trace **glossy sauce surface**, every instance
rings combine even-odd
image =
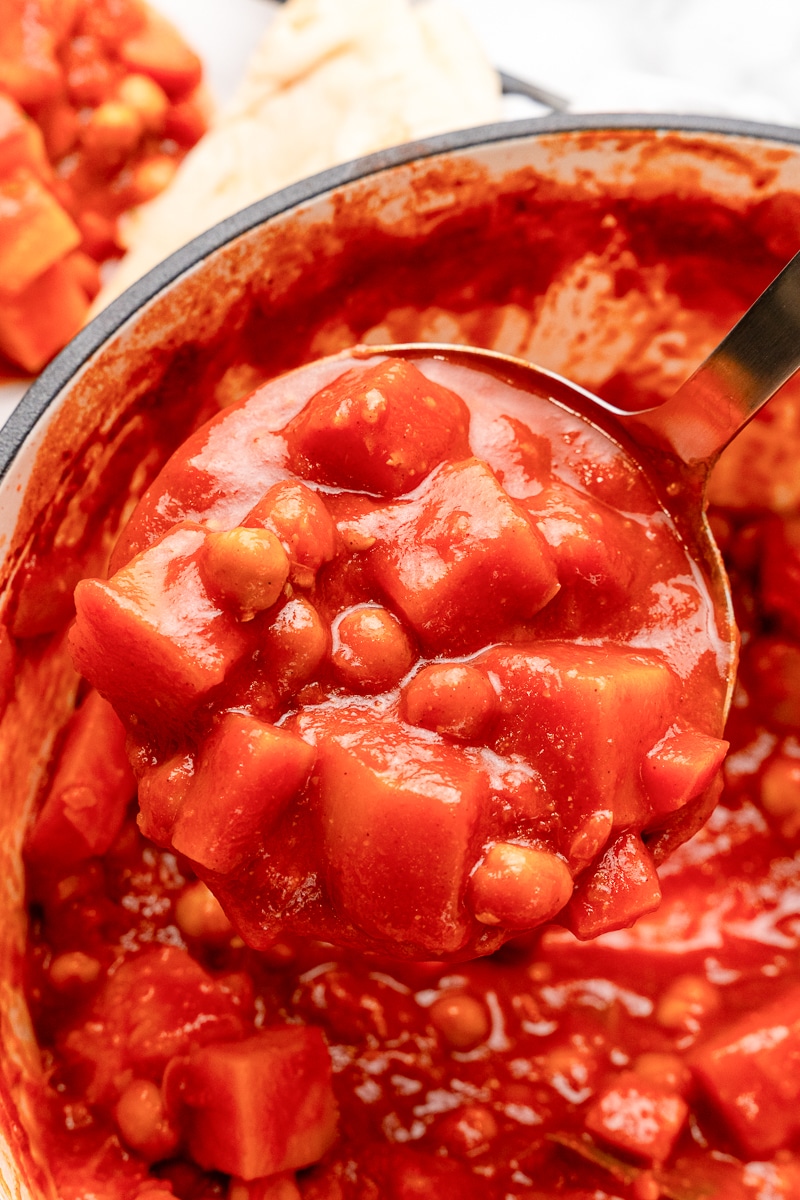
[[[431,356],[412,363],[400,355],[320,363],[273,383],[198,432],[172,460],[138,506],[113,557],[111,579],[80,583],[72,642],[78,668],[116,708],[133,744],[144,833],[191,859],[249,945],[262,950],[287,930],[399,956],[468,958],[558,915],[583,938],[628,923],[658,903],[658,882],[646,841],[685,809],[707,806],[725,747],[720,735],[725,657],[706,583],[639,466],[604,434],[561,408],[474,366]]]
[[[796,911],[800,893],[797,674],[776,698],[774,672],[761,670],[762,657],[778,645],[794,648],[795,607],[776,625],[774,606],[762,593],[764,539],[793,532],[792,521],[737,520],[717,513],[716,524],[726,540],[746,643],[743,685],[728,730],[732,743],[722,801],[705,828],[661,867],[663,906],[634,926],[583,944],[556,927],[477,962],[405,964],[285,937],[262,953],[247,949],[203,895],[184,862],[141,839],[130,813],[109,853],[61,877],[32,878],[36,917],[29,952],[29,990],[43,1047],[53,1063],[53,1157],[64,1197],[83,1195],[88,1173],[97,1195],[128,1198],[145,1187],[146,1166],[118,1149],[119,1133],[110,1115],[120,1079],[142,1071],[140,1046],[156,1033],[163,1044],[144,1070],[158,1079],[165,1059],[192,1039],[185,1012],[203,1013],[212,1037],[238,1037],[287,1019],[322,1027],[330,1047],[340,1119],[338,1140],[319,1166],[296,1177],[303,1197],[368,1200],[432,1194],[534,1200],[555,1192],[573,1197],[757,1200],[795,1196],[800,1174],[794,1118],[795,1077],[784,1069],[797,1044],[800,976]],[[152,1167],[152,1174],[187,1199],[224,1194],[228,1183],[177,1158]],[[145,1009],[136,1001],[136,972],[159,959]],[[62,964],[81,953],[98,966],[90,983]],[[731,1080],[714,1066],[711,1050],[720,1041],[735,1065]],[[779,1072],[769,1062],[770,1029],[782,1031]],[[175,1010],[176,981],[182,979],[187,1008]]]
[[[95,699],[82,722],[99,754],[93,759],[76,717],[45,799],[70,790],[72,818],[102,767],[118,767],[113,821],[76,823],[72,862],[29,862],[30,931],[26,986],[51,1086],[33,1096],[60,1195],[109,1199],[230,1196],[232,1200],[409,1200],[424,1197],[538,1200],[557,1193],[578,1200],[789,1200],[800,1192],[797,1130],[797,1023],[800,796],[800,617],[796,608],[800,437],[796,390],[787,389],[719,466],[714,482],[716,527],[728,559],[745,640],[741,680],[726,736],[732,741],[723,797],[708,826],[659,870],[665,899],[660,911],[593,943],[580,943],[559,928],[472,964],[405,964],[287,937],[260,953],[243,947],[186,860],[143,840],[135,828],[120,727]],[[613,285],[600,302],[585,291],[587,327],[608,357],[555,338],[538,341],[536,359],[631,407],[663,398],[796,250],[800,203],[792,193],[756,200],[740,209],[694,196],[692,183],[670,171],[670,187],[688,186],[688,196],[629,198],[545,188],[525,174],[517,192],[407,239],[362,230],[363,212],[352,213],[347,262],[326,259],[322,238],[315,270],[278,299],[253,305],[242,325],[186,349],[143,406],[153,436],[141,451],[159,463],[200,406],[206,416],[276,371],[348,344],[377,329],[379,341],[449,335],[525,354],[528,334],[576,262],[609,268]],[[299,1019],[328,1036],[341,1133],[318,1165],[249,1182],[198,1167],[165,1118],[167,1065],[225,1037],[250,1044],[253,1033]],[[20,637],[56,629],[71,615],[60,583],[34,571],[11,614]],[[62,575],[72,581],[84,560],[80,541]],[[52,519],[36,536],[41,557],[52,537]],[[675,151],[673,135],[658,135],[658,154]],[[299,1097],[286,1090],[281,1107],[295,1112]]]

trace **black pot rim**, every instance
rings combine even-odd
[[[164,259],[118,297],[71,340],[31,385],[0,431],[0,481],[5,475],[42,415],[78,371],[140,308],[212,253],[266,221],[344,185],[431,156],[544,134],[598,130],[645,130],[708,133],[759,139],[800,145],[800,128],[733,118],[696,115],[611,113],[573,114],[558,113],[542,117],[503,122],[444,133],[363,156],[304,179],[267,196],[218,223]]]

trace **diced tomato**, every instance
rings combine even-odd
[[[332,889],[343,914],[373,937],[411,944],[422,951],[455,952],[465,941],[467,926],[462,899],[466,878],[477,857],[480,822],[488,795],[488,782],[483,773],[458,750],[388,721],[375,726],[357,710],[341,713],[335,724],[317,730],[321,826]]]
[[[62,58],[66,81],[68,98],[75,107],[81,109],[91,108],[100,104],[111,91],[122,72],[122,68],[105,53],[102,40],[91,33],[83,33],[69,41],[63,52]]]
[[[170,839],[175,849],[210,870],[225,872],[233,870],[247,855],[256,852],[279,819],[286,804],[305,782],[314,762],[314,747],[290,731],[277,728],[244,714],[228,712],[219,719],[210,737],[205,741],[193,775],[179,800]],[[148,829],[146,795],[143,791],[144,830]]]
[[[93,300],[97,295],[101,286],[100,270],[95,260],[81,250],[74,250],[64,260],[65,265],[84,291],[88,300]]]
[[[767,1155],[794,1139],[800,1131],[800,987],[794,987],[766,1005],[746,1015],[697,1048],[690,1057],[690,1064],[696,1076],[747,1153],[754,1155]]]
[[[90,1102],[108,1101],[120,1094],[132,1076],[159,1083],[169,1060],[210,1042],[240,1039],[252,1029],[253,1008],[252,987],[244,975],[214,978],[184,950],[176,947],[151,947],[125,962],[109,977],[91,1005],[89,1016],[64,1034],[64,1050],[70,1060],[85,1063],[93,1069],[86,1093]]]
[[[219,683],[246,647],[246,634],[233,615],[218,608],[205,590],[197,560],[206,539],[203,530],[180,526],[135,559],[109,581],[85,580],[78,584],[75,595],[77,618],[71,634],[72,652],[81,672],[122,712],[152,716],[185,718],[186,710]]]
[[[468,413],[463,401],[449,390],[427,379],[411,362],[391,358],[359,372],[348,371],[313,397],[300,415],[287,428],[286,434],[294,462],[303,468],[300,473],[324,483],[372,492],[391,498],[417,487],[447,455],[459,450],[467,454]]]
[[[148,7],[144,12],[145,21],[144,26],[123,41],[120,47],[120,58],[129,71],[141,73],[155,80],[173,100],[183,98],[195,90],[201,79],[202,67],[200,60],[182,39],[175,28],[165,17]]]
[[[141,31],[145,25],[147,5],[144,0],[93,0],[87,4],[81,4],[79,0],[70,0],[78,9],[80,34],[97,38],[108,52],[115,52],[123,39],[133,36]],[[56,1],[63,4],[65,0]]]
[[[0,295],[0,351],[13,361],[32,373],[38,372],[84,325],[89,309],[89,303],[85,289],[67,261],[58,261],[40,275],[23,291],[9,298]]]
[[[565,923],[580,939],[591,939],[604,932],[629,926],[641,916],[656,909],[661,901],[661,891],[652,856],[637,834],[630,832],[621,835],[605,852],[598,863],[577,886],[565,913]]]
[[[423,641],[439,651],[469,652],[503,629],[504,624],[535,615],[555,594],[559,586],[550,550],[523,510],[505,493],[487,465],[474,458],[444,465],[425,482],[411,503],[395,505],[364,518],[359,527],[377,539],[370,558],[375,577]]]
[[[633,1071],[625,1071],[607,1085],[593,1101],[586,1114],[585,1123],[587,1129],[627,1153],[659,1164],[667,1159],[687,1117],[688,1106],[683,1098],[676,1093],[659,1087]]]
[[[78,214],[76,221],[81,231],[82,238],[81,247],[84,252],[99,262],[106,258],[113,257],[121,253],[117,238],[117,226],[115,220],[88,209]]]
[[[205,1046],[170,1064],[164,1087],[175,1109],[180,1112],[190,1156],[204,1168],[223,1171],[246,1181],[304,1167],[316,1162],[332,1144],[336,1135],[337,1109],[332,1088],[330,1058],[321,1032],[314,1028],[286,1026],[262,1030],[243,1041]]]
[[[643,758],[641,769],[642,781],[649,797],[658,812],[666,813],[675,811],[709,787],[721,766],[728,748],[728,742],[698,732],[686,731],[666,737]]]
[[[88,696],[70,722],[66,738],[46,800],[27,841],[26,851],[29,861],[39,866],[64,868],[85,858],[105,853],[119,833],[129,803],[135,792],[135,782],[125,750],[125,731],[110,704],[93,690]]]

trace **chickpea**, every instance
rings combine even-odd
[[[235,1178],[231,1179],[226,1200],[301,1200],[301,1194],[296,1181],[294,1171],[259,1179],[248,1181]],[[330,1192],[330,1200],[335,1200],[342,1194]]]
[[[599,1066],[596,1056],[582,1039],[577,1038],[566,1044],[556,1046],[549,1050],[545,1056],[542,1064],[543,1074],[553,1088],[561,1095],[575,1102],[585,1099],[593,1088],[598,1072]]]
[[[410,668],[414,660],[414,652],[409,638],[397,617],[386,609],[376,605],[358,605],[338,617],[334,625],[333,666],[341,682],[357,692],[371,693],[385,691],[397,684]]]
[[[62,954],[53,959],[50,965],[49,972],[50,979],[54,987],[61,992],[90,985],[98,979],[101,971],[101,963],[95,958],[80,951],[75,951]]]
[[[662,1195],[662,1189],[653,1172],[649,1170],[645,1170],[633,1181],[632,1190],[635,1200],[658,1200]]]
[[[295,691],[306,683],[313,676],[328,652],[329,646],[329,634],[312,604],[304,598],[297,597],[286,603],[277,615],[265,637],[265,662],[271,666],[278,689],[284,692]]]
[[[780,754],[772,758],[765,768],[761,778],[760,789],[761,802],[765,812],[778,821],[782,835],[788,838],[795,837],[800,831],[800,759],[796,759]]]
[[[442,996],[433,1003],[429,1011],[431,1022],[451,1048],[459,1050],[471,1049],[485,1040],[490,1030],[490,1020],[485,1005],[475,997],[463,993]]]
[[[176,1148],[178,1141],[177,1133],[169,1124],[161,1091],[155,1083],[146,1079],[134,1079],[129,1083],[120,1096],[115,1109],[115,1119],[121,1136],[128,1146],[150,1161],[166,1157]]]
[[[653,1051],[640,1054],[631,1065],[637,1074],[650,1083],[665,1090],[685,1095],[691,1081],[690,1070],[678,1055]]]
[[[232,932],[232,927],[218,900],[201,880],[186,887],[177,901],[175,908],[176,923],[182,932],[187,936],[211,942],[227,939]]]
[[[123,78],[117,88],[117,98],[134,110],[138,115],[145,130],[151,133],[160,133],[163,128],[169,105],[168,97],[159,84],[147,76],[139,73],[130,73]]]
[[[278,536],[287,550],[292,564],[291,573],[292,582],[300,586],[311,586],[316,572],[322,564],[335,558],[339,543],[336,526],[321,497],[301,482],[286,480],[272,486],[246,518],[246,525],[268,528]]]
[[[490,1109],[484,1105],[471,1104],[447,1114],[438,1124],[438,1133],[441,1140],[451,1153],[472,1157],[485,1152],[498,1133],[497,1121]]]
[[[99,105],[92,113],[82,132],[82,143],[87,152],[99,158],[121,158],[128,154],[137,144],[141,137],[143,130],[141,116],[129,105],[117,100],[108,100]]]
[[[172,180],[177,169],[177,163],[173,159],[166,155],[159,154],[148,157],[134,167],[131,174],[130,191],[131,204],[143,203],[153,198],[165,189]]]
[[[269,965],[279,969],[283,969],[291,965],[295,961],[297,956],[294,948],[289,943],[278,941],[260,952],[260,958]]]
[[[422,726],[463,741],[474,742],[479,739],[498,710],[498,698],[489,679],[475,668],[464,664],[434,664],[423,669],[412,679],[404,690],[405,715],[409,723]]]
[[[519,930],[532,928],[555,915],[571,897],[573,886],[567,863],[549,851],[507,843],[495,843],[472,876],[470,883],[470,901],[477,920],[488,925],[502,925]]]
[[[655,1020],[663,1028],[694,1033],[699,1029],[702,1021],[718,1009],[720,1002],[718,991],[704,976],[687,974],[677,977],[660,997],[656,1007]]]
[[[207,584],[221,595],[226,602],[236,607],[242,621],[249,621],[258,613],[271,607],[277,602],[287,582],[289,571],[289,559],[278,538],[269,530],[238,527],[230,531],[207,533],[201,569]]]

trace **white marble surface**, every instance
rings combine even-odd
[[[571,111],[668,111],[737,116],[789,124],[800,124],[800,2],[794,0],[498,0],[448,0],[464,12],[497,67],[559,92],[569,99]],[[230,94],[247,53],[277,7],[273,0],[154,0],[183,29],[208,62],[212,87],[222,100]],[[512,100],[514,114],[534,111]]]
[[[452,0],[468,17],[496,66],[540,83],[569,97],[572,111],[670,111],[734,116],[790,124],[800,124],[800,4],[793,0],[525,0]]]
[[[565,96],[570,112],[669,112],[725,115],[800,126],[800,0],[605,0],[448,0],[464,12],[496,67]],[[230,98],[252,49],[278,8],[274,0],[151,0],[178,25],[205,60],[208,83],[219,104]],[[506,118],[540,115],[547,110],[518,96],[503,100]],[[0,387],[0,425],[26,388],[23,384]]]

